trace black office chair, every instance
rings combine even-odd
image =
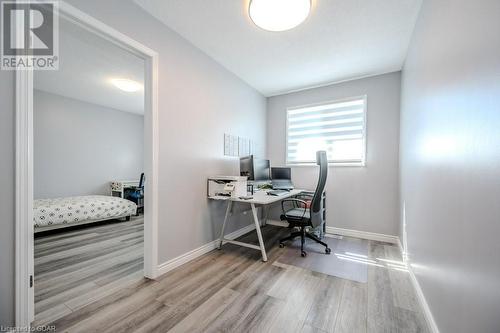
[[[144,173],[141,173],[139,185],[138,187],[131,188],[127,194],[127,199],[128,199],[136,203],[138,207],[137,206],[136,216],[140,215],[139,214],[139,210],[142,209],[143,214],[144,212],[144,189],[145,177]]]
[[[284,242],[295,238],[299,236],[301,237],[301,256],[305,257],[307,254],[304,249],[305,238],[309,238],[322,245],[325,246],[325,253],[330,255],[331,251],[327,244],[314,235],[306,231],[306,228],[310,227],[315,228],[319,226],[323,223],[323,194],[326,183],[328,168],[327,156],[325,151],[318,151],[316,154],[317,163],[319,166],[319,178],[318,183],[310,204],[308,208],[308,202],[296,198],[282,200],[282,207],[283,213],[281,216],[281,220],[286,220],[289,224],[289,228],[294,228],[299,227],[300,231],[292,232],[290,236],[284,238],[279,241],[279,246],[284,248]],[[285,205],[290,203],[292,204],[292,208],[285,211]]]

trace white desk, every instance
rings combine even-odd
[[[267,205],[269,205],[302,193],[304,190],[295,189],[283,195],[277,196],[267,195],[267,191],[261,191],[255,192],[252,199],[247,200],[236,198],[221,196],[215,196],[209,197],[209,199],[216,200],[223,200],[228,201],[228,203],[222,228],[220,238],[219,248],[222,246],[223,242],[231,243],[237,245],[255,249],[261,251],[263,261],[267,262],[267,256],[261,232],[259,220],[257,214],[256,205],[262,205],[265,209]],[[249,204],[251,207],[254,221],[259,243],[259,246],[252,244],[231,240],[224,238],[225,227],[229,217],[234,202]],[[265,213],[265,219],[267,219],[267,213]]]
[[[127,188],[135,188],[139,186],[139,180],[117,180],[119,181],[114,181],[110,182],[111,197],[112,196],[117,196],[123,198],[124,198],[124,193]]]

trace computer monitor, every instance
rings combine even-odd
[[[240,176],[247,176],[248,180],[257,181],[266,181],[270,180],[270,161],[263,159],[257,159],[252,155],[244,157],[240,157]]]
[[[291,180],[291,168],[283,167],[274,167],[272,168],[271,169],[271,179],[274,180]]]
[[[253,155],[249,155],[251,156],[241,157],[240,160],[240,176],[247,176],[249,181],[254,179],[253,159]]]
[[[269,160],[261,159],[254,159],[254,180],[257,181],[266,181],[270,180],[270,162]]]

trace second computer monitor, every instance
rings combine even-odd
[[[269,160],[259,159],[254,159],[254,164],[253,162],[254,168],[254,180],[257,181],[266,181],[270,180],[270,162]]]
[[[269,160],[261,159],[256,159],[252,155],[240,158],[240,176],[247,176],[248,180],[257,181],[266,181],[270,180],[270,164]]]

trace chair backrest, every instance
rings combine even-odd
[[[328,163],[326,151],[317,151],[316,156],[317,163],[319,166],[319,177],[317,185],[311,204],[310,212],[311,218],[311,223],[313,227],[319,226],[323,221],[323,194],[326,184],[328,169]]]
[[[144,188],[145,178],[145,174],[143,173],[141,173],[139,185],[139,188]]]

